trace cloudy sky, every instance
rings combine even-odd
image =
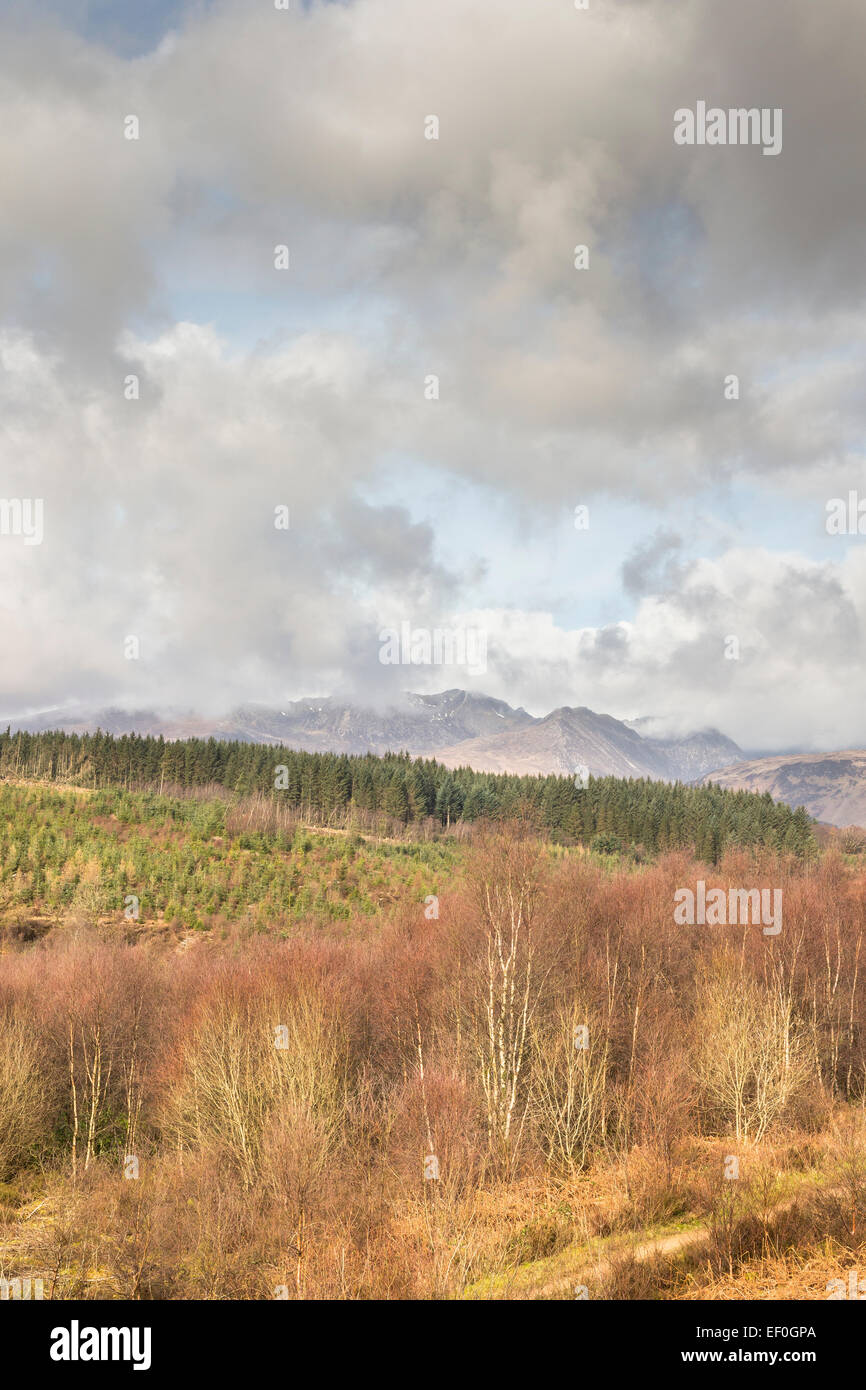
[[[561,703],[721,728],[748,749],[835,748],[866,744],[866,536],[827,534],[827,502],[865,491],[864,289],[866,285],[865,8],[860,0],[588,0],[359,0],[274,5],[274,0],[57,0],[39,5],[0,1],[0,500],[43,499],[43,543],[26,545],[9,508],[0,544],[0,712],[6,716],[67,704],[194,707],[206,711],[332,692],[383,701],[403,689],[480,689],[541,714]],[[382,665],[380,632],[407,621],[417,628],[462,626],[487,633],[487,671]],[[781,109],[783,148],[675,144],[675,111],[697,105]],[[289,508],[289,529],[275,527],[276,508]]]

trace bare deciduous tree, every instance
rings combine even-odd
[[[0,1015],[0,1179],[6,1176],[27,1157],[28,1151],[41,1137],[50,1113],[50,1104],[40,1061],[40,1054],[32,1026],[11,1015]]]
[[[585,1168],[593,1152],[603,1144],[607,1120],[609,1039],[580,1003],[575,1002],[569,1007],[561,1007],[551,1028],[532,1027],[532,1114],[549,1162],[554,1167],[573,1173]],[[586,1035],[577,1032],[581,1028],[586,1028]]]
[[[794,1014],[790,997],[778,987],[763,987],[743,973],[733,953],[717,954],[698,985],[696,1074],[708,1106],[722,1122],[732,1126],[738,1140],[759,1141],[808,1079],[809,1066],[804,1032]]]
[[[527,1104],[524,1070],[527,1054],[529,1028],[542,983],[536,967],[536,919],[541,897],[542,858],[538,843],[521,827],[488,838],[481,846],[475,868],[475,883],[483,943],[476,995],[476,1034],[482,1084],[486,1103],[488,1138],[492,1155],[505,1172],[509,1171],[521,1139]]]

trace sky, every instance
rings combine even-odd
[[[832,749],[866,745],[866,536],[827,532],[834,499],[866,498],[864,40],[863,0],[593,0],[582,10],[570,0],[348,0],[344,3],[256,0],[0,3],[0,717],[68,706],[195,709],[207,713],[322,694],[385,704],[405,690],[480,690],[537,713],[580,704],[624,718],[655,714],[680,731],[715,725],[749,750]],[[676,143],[676,111],[698,106],[782,111],[782,147]],[[382,664],[384,631],[484,633],[485,666]],[[15,519],[41,503],[40,542]]]

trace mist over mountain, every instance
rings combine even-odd
[[[431,695],[407,692],[400,703],[380,710],[325,697],[296,700],[281,710],[253,703],[241,706],[222,718],[209,719],[189,711],[53,710],[12,723],[13,727],[37,731],[56,728],[71,732],[102,730],[117,735],[133,733],[171,738],[212,737],[251,742],[281,744],[303,750],[353,753],[406,751],[416,756],[431,756],[451,767],[467,765],[481,771],[547,774],[637,777],[690,781],[744,758],[742,750],[731,740],[712,728],[667,738],[645,737],[635,725],[584,707],[563,707],[539,718],[497,699],[457,688]]]
[[[194,737],[282,745],[308,752],[381,753],[404,751],[419,757],[431,757],[450,767],[524,775],[607,776],[688,782],[713,781],[727,788],[766,792],[795,808],[802,804],[815,819],[835,826],[866,825],[866,751],[753,754],[716,729],[706,728],[676,733],[677,723],[654,715],[624,721],[586,707],[563,706],[539,718],[496,698],[455,688],[435,694],[405,692],[400,702],[381,709],[335,697],[314,697],[288,702],[283,709],[249,702],[216,719],[188,710],[57,709],[9,722],[12,728],[36,732],[53,729],[83,733],[99,729],[117,736],[134,733],[173,740]]]
[[[626,721],[626,726],[641,735],[645,742],[656,748],[677,771],[680,780],[691,781],[714,769],[720,769],[743,758],[743,752],[734,741],[715,729],[706,729],[677,736],[670,734],[662,735],[661,730],[665,723],[652,717],[643,717],[636,720]]]

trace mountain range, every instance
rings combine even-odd
[[[15,728],[32,730],[61,729],[71,733],[101,730],[117,735],[134,732],[168,738],[211,737],[288,746],[307,751],[331,751],[355,754],[405,751],[415,756],[433,757],[450,767],[469,766],[479,771],[518,773],[634,777],[687,782],[713,781],[728,788],[767,792],[794,807],[803,804],[813,817],[834,826],[866,825],[866,751],[747,756],[735,742],[712,727],[674,735],[663,721],[649,716],[626,721],[587,708],[565,706],[539,717],[486,695],[453,689],[436,694],[406,693],[400,702],[383,709],[329,697],[296,700],[279,709],[257,704],[244,705],[217,719],[180,711],[50,710],[29,718],[7,721]]]
[[[253,742],[282,744],[304,750],[354,753],[406,751],[416,756],[434,757],[449,766],[469,765],[480,771],[575,775],[585,769],[591,775],[694,781],[711,771],[743,760],[742,749],[713,728],[675,738],[653,736],[654,720],[625,722],[583,707],[562,707],[541,718],[489,696],[454,689],[431,695],[407,693],[401,702],[381,710],[330,698],[297,700],[280,710],[250,703],[224,717],[210,720],[189,712],[51,710],[30,718],[11,721],[14,727],[31,730],[60,729],[71,732],[103,731],[117,735],[134,732],[172,739],[209,736]]]

